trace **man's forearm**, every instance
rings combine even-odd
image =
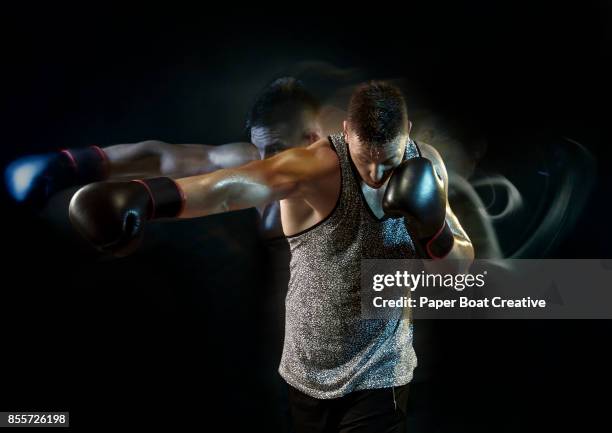
[[[103,148],[109,162],[111,179],[119,179],[137,177],[147,177],[158,176],[163,174],[160,169],[160,158],[162,146],[167,144],[157,140],[147,140],[142,142],[113,145]]]
[[[451,250],[444,258],[436,260],[424,260],[425,269],[429,272],[460,273],[467,273],[474,259],[474,249],[470,239],[460,234],[454,233],[454,242]]]
[[[137,177],[167,176],[177,178],[193,176],[221,169],[237,167],[260,158],[254,145],[250,143],[238,142],[219,145],[189,144],[171,144],[156,140],[148,140],[142,142],[127,144],[119,144],[104,148],[104,152],[107,154],[110,167],[110,177],[116,179],[127,179]]]
[[[292,184],[278,185],[271,185],[266,180],[256,174],[246,166],[246,169],[225,169],[202,175],[179,179],[175,181],[184,193],[184,208],[179,218],[191,218],[254,207],[262,206],[286,196],[292,188]]]

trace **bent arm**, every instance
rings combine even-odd
[[[462,273],[466,272],[474,259],[474,249],[471,240],[461,225],[457,217],[452,210],[450,205],[447,201],[446,212],[446,223],[450,228],[453,234],[454,239],[454,243],[450,252],[442,259],[434,261],[426,261],[425,267],[432,272],[438,271],[442,268],[448,267],[455,268],[449,270]],[[421,149],[423,157],[430,159],[438,173],[443,178],[445,191],[448,191],[448,174],[444,163],[440,154],[430,145],[423,143]]]

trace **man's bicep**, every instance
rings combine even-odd
[[[444,183],[444,187],[447,192],[449,183],[448,174],[444,161],[438,151],[431,145],[425,143],[421,145],[422,156],[431,160],[437,173],[442,179]],[[460,221],[454,213],[449,202],[447,202],[446,211],[446,221],[455,236],[457,236],[469,241],[469,237],[461,225]]]
[[[432,163],[434,167],[436,172],[444,182],[444,187],[447,192],[448,190],[448,175],[446,167],[444,162],[439,152],[432,146],[426,143],[421,143],[420,145],[421,153],[423,157],[429,159]]]
[[[262,206],[277,200],[290,196],[295,187],[292,183],[282,178],[278,175],[276,167],[267,160],[260,160],[235,168],[221,169],[205,174],[177,179],[177,183],[185,194],[185,207],[181,217],[188,218],[230,211]]]
[[[312,165],[308,152],[301,149],[291,149],[264,160],[255,161],[247,164],[237,169],[238,171],[242,172],[249,178],[267,188],[274,200],[279,200],[294,197],[301,190],[301,186],[307,178],[308,167]]]
[[[469,241],[469,237],[462,226],[458,218],[454,213],[449,203],[447,203],[446,212],[446,222],[449,227],[455,236],[458,236],[468,241]]]
[[[262,180],[273,192],[276,200],[301,197],[309,192],[319,179],[335,168],[334,163],[322,149],[294,148],[280,153],[270,158],[245,165],[244,170],[255,172]]]

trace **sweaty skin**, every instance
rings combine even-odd
[[[180,179],[177,182],[184,192],[186,201],[184,211],[180,217],[185,218],[195,217],[265,205],[280,199],[281,214],[284,235],[289,235],[315,224],[331,212],[339,194],[340,186],[339,162],[327,139],[322,139],[307,147],[287,150],[267,159],[252,162],[241,167],[221,170],[208,174]]]
[[[150,140],[134,143],[120,144],[109,146],[103,149],[110,163],[110,180],[130,180],[134,178],[142,178],[162,176],[177,178],[213,172],[220,169],[236,167],[274,154],[289,147],[280,147],[280,140],[268,133],[256,138],[255,143],[240,142],[217,145],[189,144],[172,144],[157,140]],[[267,238],[277,237],[282,235],[278,202],[273,202],[257,209],[261,216],[261,225],[262,235]]]
[[[340,191],[341,176],[338,158],[326,137],[305,148],[290,149],[268,159],[252,162],[241,167],[221,170],[208,174],[179,179],[177,183],[185,193],[185,206],[180,218],[189,218],[261,206],[280,199],[281,216],[284,235],[292,235],[313,226],[330,214],[336,204]],[[448,205],[447,210],[447,222],[455,235],[455,244],[451,252],[444,259],[436,261],[436,271],[442,262],[448,262],[454,259],[473,259],[473,249],[467,235]],[[423,156],[431,159],[447,188],[448,178],[441,156],[430,146],[423,146]],[[384,176],[390,176],[393,167]],[[383,182],[381,187],[387,179],[376,179]],[[351,153],[351,158],[357,163]]]
[[[198,214],[198,207],[187,207],[182,217],[196,216],[252,207],[251,201],[260,203],[257,207],[263,218],[262,223],[265,234],[270,236],[289,235],[297,233],[312,226],[326,217],[334,207],[339,193],[340,183],[338,160],[327,139],[319,140],[307,147],[300,147],[274,156],[277,152],[291,147],[295,141],[303,146],[322,135],[315,116],[304,116],[301,122],[309,128],[297,128],[298,131],[308,131],[298,137],[288,136],[287,131],[270,128],[253,128],[252,137],[259,146],[242,142],[215,146],[195,144],[171,144],[156,140],[149,140],[137,143],[112,145],[104,149],[111,163],[111,178],[147,177],[161,175],[173,177],[186,177],[223,170],[214,176],[200,179],[199,183],[221,202],[218,209],[210,207],[214,200],[204,200],[209,206],[199,205],[208,212]],[[393,168],[401,159],[403,146],[397,146],[398,152],[390,152],[391,157],[379,161],[369,153],[370,162],[357,161],[364,158],[363,152],[351,151],[351,157],[358,167],[364,167],[362,189],[368,204],[376,215],[381,216],[381,203],[384,187]],[[448,204],[445,220],[455,235],[455,243],[447,258],[449,262],[454,259],[473,260],[474,252],[470,240]],[[448,177],[445,165],[439,153],[430,145],[419,142],[423,156],[431,160],[444,181],[445,189],[448,192]],[[330,173],[325,176],[287,181],[299,173],[293,173],[295,167],[303,171],[329,169],[331,160],[337,176]],[[268,157],[271,163],[248,165],[245,170],[223,171]],[[271,184],[267,184],[271,179],[267,173],[263,177],[258,171],[272,172],[279,169],[286,170],[283,181],[281,175],[275,176]],[[181,179],[179,184],[192,182]],[[406,137],[402,136],[399,142],[404,143]],[[435,265],[438,271],[440,266],[439,260]],[[426,267],[434,266],[428,261]],[[282,215],[282,228],[279,220]]]
[[[162,176],[177,178],[209,173],[217,170],[241,166],[252,161],[268,158],[288,149],[309,146],[324,136],[318,113],[307,109],[290,122],[283,122],[265,127],[259,126],[251,128],[251,143],[241,142],[224,144],[216,146],[197,144],[172,144],[157,140],[148,140],[136,143],[112,145],[103,149],[110,162],[111,173],[110,177],[115,180]],[[277,200],[256,208],[261,216],[261,226],[263,237],[272,238],[283,235],[280,219],[280,205]]]

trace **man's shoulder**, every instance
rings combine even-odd
[[[306,148],[312,157],[316,159],[322,163],[320,164],[335,166],[338,164],[338,157],[329,139],[327,138],[323,138],[312,144]]]
[[[419,141],[417,144],[421,152],[422,157],[429,159],[432,163],[442,178],[447,182],[448,176],[446,166],[441,155],[433,145],[423,142]]]
[[[322,149],[330,149],[331,151],[331,143],[328,137],[324,137],[313,143],[308,146],[307,149],[315,150]]]
[[[302,175],[305,179],[310,178],[315,179],[327,173],[332,173],[338,166],[338,158],[327,139],[322,139],[306,147],[299,147],[290,149],[280,153],[266,161],[272,167],[272,171],[276,169]]]
[[[425,142],[420,141],[416,144],[420,150],[423,157],[429,159],[433,162],[438,163],[444,163],[441,155],[438,151],[434,146],[430,144]]]

